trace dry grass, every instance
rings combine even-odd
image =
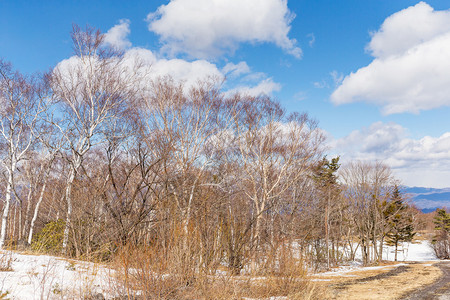
[[[326,277],[320,277],[320,279],[330,281],[322,281],[318,282],[319,286],[323,286],[324,288],[328,288],[328,294],[322,299],[347,299],[351,300],[372,299],[398,299],[402,296],[419,288],[430,284],[437,280],[442,274],[441,270],[432,263],[420,263],[408,265],[407,270],[396,275],[390,276],[383,278],[371,280],[371,277],[384,274],[394,269],[388,266],[386,268],[366,271],[358,271],[344,274],[346,276],[334,277],[330,276]]]
[[[12,267],[13,257],[12,252],[8,250],[5,250],[0,253],[0,271],[2,272],[9,271],[13,271]]]
[[[323,287],[319,287],[311,283],[304,269],[302,261],[290,258],[285,261],[282,268],[278,267],[276,269],[267,268],[259,270],[258,275],[246,275],[236,276],[222,267],[219,273],[205,272],[190,265],[186,266],[180,265],[180,261],[174,257],[169,256],[149,248],[127,248],[117,254],[114,264],[117,276],[112,287],[115,293],[127,297],[132,297],[137,291],[146,299],[218,299],[267,299],[271,297],[284,297],[288,299],[324,299]]]

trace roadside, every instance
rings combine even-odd
[[[316,282],[317,286],[328,290],[327,299],[347,299],[351,300],[372,299],[404,299],[405,295],[409,295],[415,291],[425,289],[429,286],[441,281],[443,273],[440,267],[440,263],[435,262],[411,262],[394,265],[389,265],[376,268],[368,268],[357,271],[348,272],[339,276],[320,276],[319,280]],[[427,299],[420,296],[414,299]]]
[[[435,299],[442,300],[446,299],[450,299],[450,261],[444,261],[436,264],[436,266],[440,268],[442,272],[442,276],[438,280],[422,289],[417,290],[413,294],[409,295],[405,295],[403,299],[408,300]]]

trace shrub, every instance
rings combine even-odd
[[[36,237],[32,242],[31,247],[33,251],[49,253],[54,254],[60,254],[62,250],[62,246],[63,238],[64,233],[65,221],[58,219],[59,220],[49,222],[45,225],[43,229],[38,233]]]

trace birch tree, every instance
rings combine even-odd
[[[27,242],[29,246],[31,244],[36,223],[42,203],[44,199],[44,195],[47,189],[47,185],[54,162],[61,150],[61,148],[64,142],[63,137],[59,133],[55,127],[50,127],[46,126],[40,128],[39,138],[41,146],[40,150],[41,152],[36,164],[38,169],[36,176],[34,178],[30,178],[30,182],[34,182],[33,195],[36,199],[36,203],[33,210],[33,214],[29,223],[29,230],[28,227],[28,221],[30,217],[29,215],[31,208],[31,203],[27,203],[27,211],[24,232],[28,229],[28,233]]]
[[[104,129],[107,123],[115,119],[120,118],[135,99],[136,93],[138,65],[130,65],[121,54],[114,51],[103,43],[103,35],[97,30],[88,27],[83,32],[78,26],[74,26],[71,36],[73,41],[74,56],[61,62],[50,75],[50,83],[55,100],[59,105],[64,114],[64,122],[52,122],[61,132],[65,140],[66,159],[70,166],[66,180],[65,197],[67,208],[63,242],[63,251],[66,251],[69,235],[72,211],[72,193],[73,183],[79,171],[85,156],[92,146],[102,141]]]
[[[363,262],[366,265],[375,260],[381,260],[382,256],[382,250],[385,227],[385,220],[382,209],[382,203],[384,199],[388,198],[390,194],[390,190],[394,184],[394,180],[390,169],[385,165],[379,162],[371,163],[358,161],[346,165],[340,174],[345,187],[344,193],[350,203],[350,208],[352,211],[352,216],[361,247]]]
[[[279,200],[288,189],[303,176],[309,172],[314,162],[318,160],[321,153],[323,138],[321,132],[317,130],[316,123],[305,114],[294,114],[286,116],[284,110],[275,102],[268,98],[248,98],[242,101],[242,108],[236,116],[233,130],[235,138],[235,148],[239,155],[240,177],[244,193],[252,206],[254,222],[253,242],[256,247],[261,244],[261,237],[264,213]]]
[[[145,104],[144,129],[148,136],[153,136],[149,140],[159,139],[162,143],[159,148],[151,147],[156,151],[163,148],[166,154],[160,153],[156,155],[167,157],[164,170],[168,179],[169,192],[173,197],[182,220],[184,236],[184,247],[186,247],[189,223],[192,216],[196,193],[201,183],[201,178],[211,165],[214,154],[212,138],[221,132],[226,126],[226,120],[222,119],[220,113],[224,102],[215,80],[205,80],[191,87],[175,82],[169,78],[153,81],[151,96],[146,99]]]
[[[36,86],[32,80],[23,76],[19,72],[13,71],[11,64],[5,62],[0,59],[0,137],[1,155],[0,162],[6,174],[6,188],[2,218],[2,224],[0,234],[0,250],[4,247],[6,236],[8,220],[15,182],[14,177],[20,163],[25,159],[35,140],[33,133],[34,128],[38,120],[38,116],[41,111],[40,102],[36,94]]]

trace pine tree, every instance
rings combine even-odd
[[[432,243],[437,257],[441,259],[450,259],[450,213],[448,213],[443,209],[437,209],[436,214],[434,218],[435,228],[436,233],[433,239]]]
[[[387,203],[386,208],[384,212],[388,227],[388,231],[386,236],[388,245],[395,246],[395,261],[397,261],[398,245],[401,242],[410,242],[413,238],[415,234],[414,230],[413,219],[408,205],[405,203],[398,186],[395,186],[392,195],[391,201]]]
[[[336,158],[332,158],[330,162],[325,156],[318,164],[317,163],[314,173],[313,177],[315,181],[317,187],[319,191],[326,200],[324,211],[325,238],[327,267],[328,270],[330,267],[330,219],[331,199],[339,192],[336,174],[340,166],[339,161],[340,157],[338,155]],[[335,262],[337,257],[334,257]],[[334,251],[332,255],[335,255]]]

